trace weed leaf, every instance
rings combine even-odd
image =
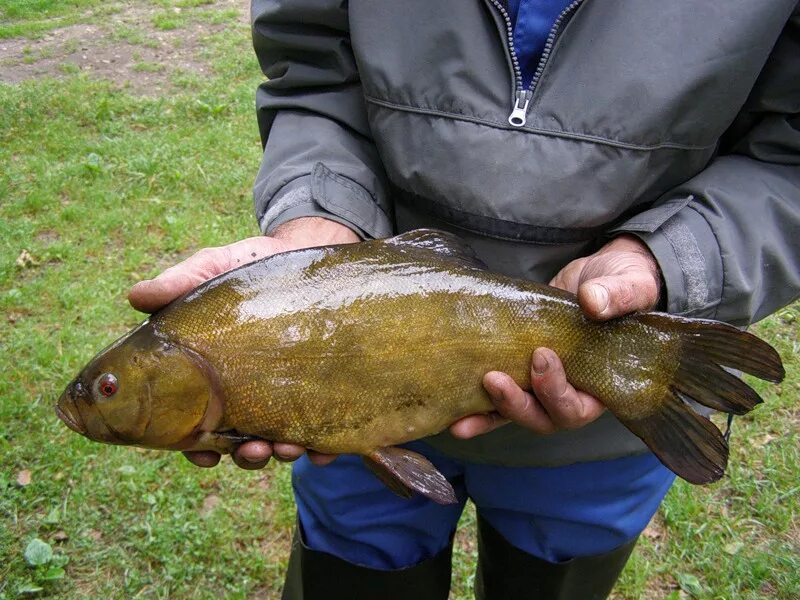
[[[50,545],[38,538],[33,538],[24,551],[24,558],[28,565],[33,567],[48,564],[53,557],[53,552]]]

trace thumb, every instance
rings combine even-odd
[[[588,280],[579,286],[577,295],[579,304],[588,317],[597,320],[606,320],[622,316],[633,312],[650,310],[656,306],[658,299],[659,286],[658,282],[649,270],[636,270],[626,271],[624,274],[599,277]]]

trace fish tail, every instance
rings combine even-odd
[[[695,412],[688,400],[725,413],[739,415],[747,413],[762,401],[757,392],[741,379],[723,368],[738,370],[768,381],[780,382],[785,374],[780,357],[772,346],[755,336],[730,325],[714,321],[673,317],[656,314],[640,315],[643,322],[662,330],[674,332],[677,326],[681,336],[680,355],[678,366],[657,411],[643,418],[621,419],[628,428],[641,438],[664,464],[683,479],[696,484],[710,483],[723,477],[728,458],[728,445],[720,430],[708,419]]]

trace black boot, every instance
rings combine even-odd
[[[552,563],[533,556],[513,546],[485,520],[478,517],[479,562],[475,582],[475,595],[478,600],[605,600],[609,595],[636,543],[636,539],[604,554],[578,558],[562,563]]]
[[[452,544],[434,557],[408,568],[396,570],[377,570],[353,564],[327,553],[312,550],[304,544],[299,527],[295,532],[283,593],[281,600],[447,600],[450,586]]]

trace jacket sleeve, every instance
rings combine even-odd
[[[259,87],[256,100],[258,120],[264,153],[254,188],[256,215],[262,232],[266,233],[288,220],[306,216],[322,216],[345,224],[363,237],[385,237],[392,233],[386,178],[370,133],[360,81],[349,39],[347,2],[340,0],[254,0],[252,4],[252,30],[254,47],[263,72],[269,79]]]
[[[632,232],[648,245],[660,265],[666,286],[668,312],[693,316],[714,318],[739,325],[745,325],[761,319],[800,296],[800,9],[796,9],[793,18],[788,22],[744,107],[721,141],[718,155],[702,172],[667,194],[652,208],[622,224],[615,232]]]

